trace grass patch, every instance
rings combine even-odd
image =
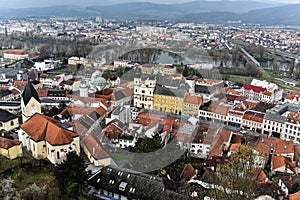
[[[243,83],[251,83],[251,82],[253,79],[253,77],[245,76],[229,75],[224,75],[224,79],[225,78],[229,81]]]
[[[0,171],[4,171],[11,168],[19,166],[18,165],[18,160],[16,159],[12,160],[4,157],[2,156],[0,156]]]
[[[53,70],[48,72],[51,73],[76,73],[77,71],[77,67],[75,66],[73,67],[69,67]]]
[[[133,154],[129,154],[119,153],[110,153],[110,155],[114,158],[112,159],[121,160],[131,160],[133,158]]]

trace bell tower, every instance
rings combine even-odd
[[[22,114],[22,119],[23,123],[36,113],[41,113],[41,103],[37,92],[33,86],[29,79],[28,80],[24,90],[22,94],[21,104]]]

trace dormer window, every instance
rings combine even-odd
[[[127,184],[126,182],[121,182],[119,186],[119,190],[121,191],[125,191]]]

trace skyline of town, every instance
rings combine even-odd
[[[298,24],[247,23],[235,20],[224,23],[204,23],[200,21],[154,20],[106,17],[98,14],[87,17],[36,16],[24,17],[0,17],[0,199],[110,199],[114,200],[147,199],[181,199],[241,199],[258,200],[265,199],[300,200],[300,28]]]

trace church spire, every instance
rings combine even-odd
[[[27,105],[31,98],[33,98],[40,103],[40,100],[37,92],[33,86],[29,79],[28,78],[27,83],[24,90],[22,94],[22,98],[24,102],[25,105]]]

